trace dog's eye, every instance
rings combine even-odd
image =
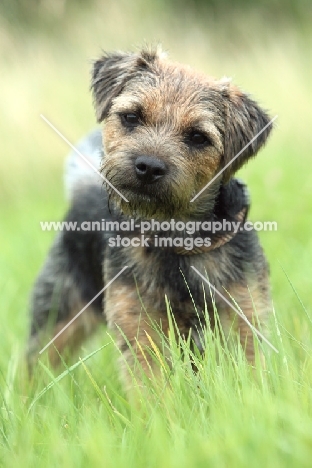
[[[192,146],[202,147],[203,146],[211,144],[211,143],[207,136],[204,134],[198,131],[193,131],[189,133],[187,137],[187,143]]]
[[[121,117],[122,121],[125,126],[130,126],[128,127],[136,126],[139,122],[140,119],[138,114],[136,113],[125,113],[121,115]]]

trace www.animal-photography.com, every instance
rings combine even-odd
[[[1,396],[1,461],[4,466],[176,467],[223,466],[309,466],[312,454],[311,361],[312,313],[309,298],[311,252],[310,217],[312,187],[310,154],[311,48],[311,5],[304,0],[237,2],[206,0],[141,1],[6,1],[0,7],[2,94],[1,130],[3,150],[1,162],[1,273],[2,309]]]

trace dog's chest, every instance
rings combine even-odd
[[[184,255],[178,255],[168,249],[164,250],[158,249],[149,250],[137,248],[133,249],[125,249],[126,264],[128,265],[137,287],[143,300],[154,306],[163,308],[165,304],[164,298],[167,297],[173,307],[180,308],[187,303],[194,303],[204,310],[206,302],[211,304],[212,289],[210,284],[218,288],[226,287],[234,278],[232,277],[235,272],[235,268],[231,263],[230,249],[219,249],[215,251],[204,254],[192,255],[188,256]],[[206,281],[198,274],[198,272],[205,277]]]

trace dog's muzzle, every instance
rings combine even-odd
[[[136,176],[142,183],[147,184],[151,184],[156,182],[163,178],[168,171],[167,167],[164,162],[152,156],[146,156],[142,155],[144,156],[139,156],[135,159],[134,163]]]

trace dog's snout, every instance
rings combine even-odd
[[[140,156],[135,159],[135,169],[137,177],[139,180],[145,183],[153,183],[157,181],[165,175],[167,171],[167,167],[164,162],[154,157],[150,156]]]

